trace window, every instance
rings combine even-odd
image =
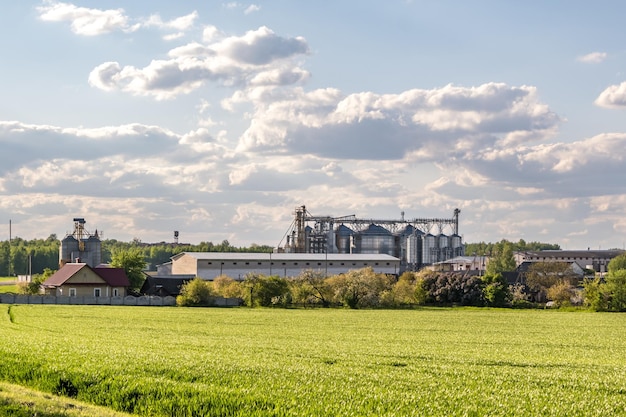
[[[99,288],[94,288],[94,297],[100,297],[101,295],[101,289]]]
[[[72,297],[76,297],[76,288],[70,288],[69,291],[69,296]]]
[[[118,297],[119,295],[118,289],[116,288],[114,288],[113,291],[113,295],[114,297]]]

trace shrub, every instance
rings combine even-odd
[[[213,296],[212,287],[210,283],[199,278],[196,278],[183,285],[180,295],[176,298],[177,305],[182,306],[208,306],[213,304]]]
[[[547,290],[547,294],[548,300],[553,301],[557,307],[561,307],[571,305],[571,299],[574,294],[573,293],[574,288],[568,281],[562,280],[553,285]]]
[[[486,275],[482,278],[484,286],[483,294],[486,306],[499,307],[504,307],[509,305],[511,301],[511,295],[507,281],[499,272],[495,274],[490,274]]]

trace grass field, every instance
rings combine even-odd
[[[605,416],[626,415],[626,315],[602,313],[473,309],[371,310],[196,309],[88,306],[0,306],[0,379],[135,414],[163,416],[422,416]]]

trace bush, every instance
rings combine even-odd
[[[199,278],[196,278],[183,285],[180,295],[175,299],[178,306],[208,306],[213,304],[213,297],[212,286],[210,283]]]
[[[568,281],[562,280],[551,286],[547,291],[547,296],[549,300],[554,302],[555,306],[560,307],[567,306],[571,305],[571,299],[574,294],[574,288]]]
[[[509,306],[512,298],[507,281],[499,272],[495,274],[489,274],[483,277],[484,288],[483,294],[486,306],[499,307]]]

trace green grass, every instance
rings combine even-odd
[[[476,309],[433,309],[394,311],[225,309],[144,308],[140,307],[0,305],[0,379],[115,409],[149,416],[378,416],[609,416],[626,415],[626,315],[602,313],[565,313],[556,311]]]
[[[19,289],[17,285],[0,285],[0,293],[12,293],[17,294]]]

